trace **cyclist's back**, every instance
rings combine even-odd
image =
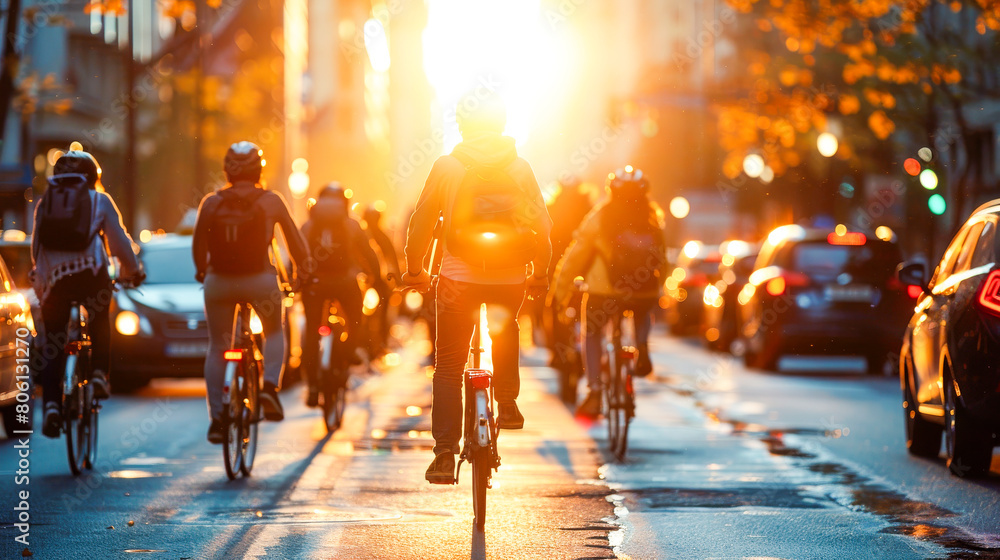
[[[45,406],[44,435],[56,438],[59,434],[59,411],[62,340],[70,314],[70,304],[74,302],[86,307],[89,318],[88,331],[91,338],[92,381],[96,398],[108,398],[110,330],[109,303],[112,297],[113,286],[108,271],[110,261],[106,246],[121,264],[119,278],[134,278],[141,282],[141,271],[129,237],[113,199],[103,189],[100,182],[101,172],[96,160],[87,152],[69,151],[56,162],[49,189],[36,206],[32,239],[33,287],[40,301],[46,344],[60,352],[60,359],[45,360],[39,373]],[[58,208],[59,203],[76,198],[75,208]],[[59,199],[53,198],[58,191]]]
[[[650,326],[650,312],[659,297],[666,261],[666,249],[659,209],[646,197],[648,183],[641,171],[628,166],[609,176],[607,188],[610,197],[594,208],[578,229],[557,273],[554,298],[558,306],[565,306],[572,297],[574,278],[583,277],[587,288],[583,304],[584,359],[590,393],[579,409],[585,416],[595,416],[599,410],[601,382],[600,377],[600,357],[604,326],[610,319],[626,310],[633,310],[639,354],[636,366],[636,375],[647,376],[652,370],[647,343]]]
[[[445,230],[443,259],[437,291],[436,362],[433,382],[432,427],[435,458],[424,476],[429,482],[451,484],[462,430],[462,387],[469,342],[479,318],[482,303],[489,309],[496,398],[499,406],[497,425],[505,429],[520,429],[525,421],[515,404],[519,391],[519,340],[517,316],[525,296],[526,282],[531,292],[545,291],[551,248],[549,233],[551,225],[540,191],[530,166],[516,152],[513,139],[502,135],[507,115],[498,96],[470,94],[460,101],[456,115],[463,140],[452,153],[436,160],[422,191],[409,224],[405,253],[407,265],[404,283],[424,290],[431,282],[428,273],[422,268],[439,216],[444,215]],[[527,265],[531,264],[531,275],[528,279]]]
[[[204,282],[206,315],[209,333],[209,347],[205,365],[205,375],[210,416],[209,441],[221,444],[222,389],[224,372],[223,352],[228,348],[236,304],[249,302],[262,322],[264,341],[264,387],[260,395],[265,417],[270,420],[282,420],[283,414],[277,395],[284,369],[283,294],[278,284],[277,272],[270,260],[268,248],[273,238],[275,225],[279,225],[287,242],[293,266],[303,264],[307,257],[306,248],[284,200],[278,193],[266,190],[259,184],[263,152],[251,142],[240,142],[232,145],[226,155],[225,168],[229,185],[205,196],[199,208],[193,239],[193,255],[197,271],[196,280]]]
[[[358,273],[365,273],[371,281],[380,277],[380,265],[379,258],[361,225],[348,212],[348,199],[343,188],[337,183],[331,183],[322,190],[310,211],[309,219],[302,227],[301,232],[308,245],[311,265],[303,293],[306,327],[304,338],[302,363],[308,384],[307,406],[317,406],[319,393],[318,374],[318,329],[328,314],[326,303],[336,299],[348,323],[348,336],[341,349],[348,358],[353,357],[361,337],[362,303],[363,298],[357,279]]]

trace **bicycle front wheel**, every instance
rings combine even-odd
[[[491,473],[491,457],[490,449],[480,447],[473,452],[471,460],[472,474],[473,501],[474,521],[476,527],[481,530],[484,528],[486,515],[486,496],[490,481]]]
[[[73,475],[78,476],[87,468],[87,458],[89,439],[89,435],[87,427],[89,411],[84,402],[84,390],[77,385],[68,397],[64,398],[63,406],[64,416],[64,430],[66,434],[67,450],[70,467]]]
[[[85,457],[85,468],[92,470],[96,462],[97,454],[99,404],[93,396],[93,385],[89,383],[85,387],[85,402],[88,412],[86,416],[87,450]]]
[[[240,469],[244,476],[250,476],[256,453],[258,438],[258,429],[261,412],[259,396],[262,368],[260,361],[254,360],[251,364],[245,383],[246,390],[242,414],[242,431],[241,462]]]
[[[223,451],[226,474],[230,480],[236,479],[241,469],[243,432],[242,413],[244,406],[243,402],[244,396],[239,382],[241,365],[236,362],[231,362],[226,367],[232,371],[227,371],[226,379],[231,380],[227,388],[229,400],[223,411]]]
[[[609,444],[610,450],[616,461],[620,462],[624,461],[627,445],[627,435],[629,423],[629,398],[626,383],[626,370],[619,354],[613,347],[610,351],[610,368],[609,383],[606,389],[608,402],[607,420]]]
[[[346,404],[346,386],[335,372],[329,371],[324,372],[323,389],[323,404],[324,422],[328,432],[333,432],[340,428]]]

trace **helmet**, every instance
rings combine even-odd
[[[462,134],[483,131],[502,133],[506,125],[506,109],[503,99],[494,91],[488,90],[484,93],[479,92],[481,88],[465,94],[461,97],[456,106],[456,121]]]
[[[53,175],[56,176],[68,174],[78,174],[86,177],[88,188],[93,189],[100,183],[102,170],[95,157],[86,151],[71,150],[62,155],[56,162],[53,168]]]
[[[349,202],[350,195],[347,188],[346,190],[337,180],[329,183],[320,190],[317,196],[317,200],[321,200],[331,198],[342,201],[345,205]]]
[[[229,148],[224,159],[224,170],[229,182],[240,180],[259,182],[262,169],[265,164],[263,157],[263,150],[252,142],[244,141],[233,143]]]
[[[623,169],[618,169],[613,173],[608,173],[607,183],[607,187],[613,196],[623,196],[626,198],[633,198],[638,195],[644,195],[648,187],[648,181],[641,170],[628,165]]]

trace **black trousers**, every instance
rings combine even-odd
[[[302,366],[309,384],[314,387],[318,379],[319,327],[326,324],[325,320],[329,312],[329,303],[333,300],[338,301],[347,321],[348,337],[344,344],[334,346],[343,349],[343,354],[333,357],[338,360],[345,360],[353,355],[363,335],[361,326],[362,320],[362,295],[355,276],[321,278],[319,282],[308,286],[302,293],[305,319],[305,332],[303,338]]]
[[[487,285],[464,283],[441,277],[436,291],[436,362],[433,383],[432,418],[432,432],[435,439],[434,453],[458,452],[462,431],[463,403],[462,392],[464,372],[474,330],[479,321],[481,305],[486,303],[489,333],[492,343],[492,358],[494,369],[494,391],[498,402],[514,401],[519,393],[519,329],[517,317],[525,296],[525,284],[505,285]]]
[[[95,275],[92,271],[81,272],[61,278],[51,288],[46,298],[41,304],[41,310],[45,333],[45,343],[41,350],[43,360],[39,372],[43,395],[43,401],[47,403],[60,400],[62,378],[64,371],[65,357],[64,348],[71,303],[75,302],[86,307],[89,319],[87,330],[91,340],[91,361],[93,370],[101,370],[110,376],[110,305],[113,298],[113,287],[107,271],[103,269]]]

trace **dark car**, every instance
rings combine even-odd
[[[899,362],[908,451],[916,456],[936,458],[940,450],[942,429],[945,434],[948,469],[957,476],[981,475],[988,471],[1000,424],[1000,291],[1000,245],[996,235],[1000,213],[1000,198],[978,208],[954,237],[932,275],[928,279],[924,265],[915,263],[900,267],[899,279],[922,291],[904,334]]]
[[[204,370],[204,361],[209,346],[202,285],[196,282],[191,236],[168,233],[153,236],[141,244],[138,255],[147,275],[145,283],[139,289],[127,289],[117,292],[112,305],[112,386],[115,391],[128,392],[145,386],[152,378],[171,377],[202,377]],[[301,355],[300,343],[302,324],[301,302],[287,298],[282,302],[286,307],[286,366],[285,385],[291,383],[296,377]],[[254,317],[252,328],[260,330],[259,320]]]
[[[697,241],[689,241],[683,248],[674,269],[664,283],[664,305],[667,323],[671,334],[677,335],[696,334],[702,326],[703,302],[703,294],[706,287],[720,280],[719,267],[722,258],[717,245],[705,245]]]
[[[196,282],[190,236],[168,234],[153,237],[140,245],[139,257],[147,275],[146,282],[138,289],[127,289],[117,292],[112,305],[112,386],[117,391],[130,391],[146,385],[152,377],[196,377],[202,375],[208,342],[202,286]]]
[[[744,359],[749,367],[775,369],[781,354],[859,355],[866,357],[870,372],[881,373],[895,365],[889,358],[897,352],[907,319],[911,315],[915,296],[896,278],[895,270],[901,259],[901,252],[891,232],[883,229],[881,238],[839,226],[834,230],[787,225],[772,231],[762,246],[749,281],[737,297],[743,308]]]
[[[703,295],[703,323],[702,332],[706,343],[710,349],[727,352],[738,338],[742,321],[742,316],[738,296],[748,282],[757,256],[757,248],[742,241],[735,240],[725,242],[719,246],[723,254],[719,270],[720,280],[706,286]]]
[[[17,404],[26,404],[32,393],[27,364],[31,352],[30,348],[33,339],[31,310],[24,290],[30,291],[30,284],[20,284],[15,281],[15,275],[7,266],[4,258],[0,258],[0,412],[7,435],[10,437],[12,430],[31,430],[29,413],[23,422],[18,422]],[[23,279],[27,281],[27,274],[31,267],[30,252],[30,244],[25,245],[23,233],[16,239],[12,239],[5,231],[0,246],[0,254],[16,257],[27,251],[27,261],[18,261],[18,273],[26,266]],[[16,245],[24,249],[12,249],[11,245]]]

